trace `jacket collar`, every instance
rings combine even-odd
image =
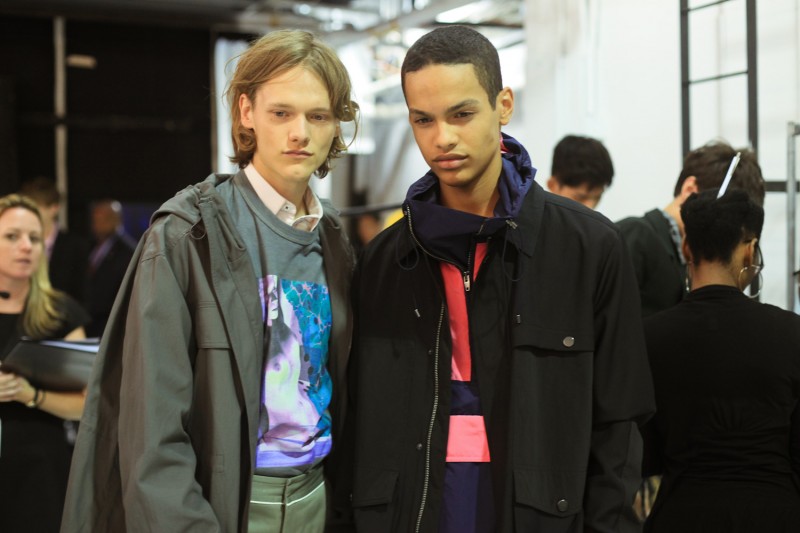
[[[544,200],[543,190],[533,181],[537,170],[532,167],[529,155],[523,146],[510,136],[502,134],[503,166],[498,185],[499,200],[494,217],[486,218],[446,208],[439,204],[439,183],[435,174],[430,171],[410,187],[403,207],[405,230],[398,243],[398,257],[404,257],[412,251],[418,243],[432,255],[453,263],[462,268],[467,264],[467,257],[473,241],[484,236],[499,234],[509,242],[528,255],[532,255],[535,244],[530,238],[523,238],[523,234],[536,227],[529,224],[541,219]],[[536,204],[539,212],[538,216],[534,213],[524,214],[525,210],[537,210]],[[537,188],[539,193],[531,194]]]
[[[518,226],[516,230],[506,233],[510,243],[514,245],[517,249],[529,257],[533,256],[534,252],[542,225],[545,205],[545,201],[547,194],[538,183],[533,183],[527,195],[517,218],[516,222]]]

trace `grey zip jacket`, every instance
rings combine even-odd
[[[263,370],[265,331],[255,273],[244,244],[227,211],[225,199],[245,177],[241,171],[236,175],[215,175],[178,193],[153,215],[151,225],[139,243],[113,307],[88,386],[88,394],[75,449],[62,524],[61,532],[246,532]],[[323,201],[324,215],[319,228],[333,317],[328,367],[334,383],[331,407],[334,449],[325,462],[326,478],[334,482],[346,395],[344,378],[352,331],[349,295],[354,257],[337,215],[328,202]]]

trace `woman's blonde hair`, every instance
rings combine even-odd
[[[248,165],[256,150],[256,139],[253,131],[242,124],[238,103],[242,94],[246,95],[251,102],[255,103],[257,92],[262,85],[296,67],[301,67],[317,75],[328,91],[332,110],[337,122],[357,121],[359,106],[351,98],[351,82],[346,69],[334,51],[311,33],[300,30],[280,30],[269,33],[257,40],[239,57],[235,72],[225,93],[227,98],[231,115],[234,153],[229,159],[241,168]],[[342,155],[348,147],[341,134],[341,129],[337,127],[337,132],[325,161],[315,173],[321,178],[330,171],[332,160]]]
[[[37,339],[44,338],[56,332],[63,321],[63,316],[59,313],[57,304],[64,297],[63,293],[52,288],[49,278],[47,256],[42,252],[39,264],[30,281],[30,286],[22,318],[22,331],[24,335]],[[42,224],[42,219],[36,203],[28,197],[17,194],[10,194],[0,198],[0,217],[9,209],[16,208],[22,208],[34,213]],[[43,239],[39,245],[44,247]]]

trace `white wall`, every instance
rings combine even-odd
[[[540,184],[549,172],[552,147],[567,133],[587,134],[602,139],[612,155],[616,176],[598,209],[614,221],[668,204],[681,166],[680,50],[679,3],[673,0],[528,0],[526,5],[527,81],[525,92],[525,141],[540,172]],[[786,180],[786,122],[800,119],[800,0],[770,0],[757,3],[758,30],[760,161],[767,180]],[[745,68],[744,0],[734,0],[722,6],[696,12],[692,16],[692,77],[704,77]],[[743,78],[693,89],[692,146],[698,146],[718,136],[736,145],[746,144],[746,95]],[[786,193],[768,193],[765,209],[767,218],[762,238],[766,264],[762,300],[786,308]]]
[[[613,157],[616,174],[598,209],[614,221],[668,204],[682,162],[681,125],[679,1],[673,0],[526,0],[525,58],[516,47],[500,52],[506,82],[513,84],[518,96],[516,114],[506,131],[524,142],[539,173],[536,181],[543,185],[549,174],[552,150],[558,140],[569,132],[601,138]],[[767,180],[786,180],[786,122],[800,122],[800,0],[763,0],[758,3],[759,159]],[[391,132],[372,131],[376,154],[356,156],[354,179],[357,184],[369,184],[369,203],[401,202],[409,185],[427,170],[409,132],[404,113],[398,113]],[[744,0],[733,1],[692,14],[692,76],[702,77],[745,68]],[[744,79],[726,81],[693,89],[692,140],[693,148],[720,136],[737,146],[747,143]],[[765,208],[767,217],[761,241],[767,264],[762,300],[787,308],[786,193],[768,193]],[[342,161],[329,178],[315,184],[325,196],[332,194],[341,206],[347,197],[336,184],[347,183],[350,166]],[[224,145],[229,133],[222,131],[220,156],[227,155]],[[362,61],[348,61],[351,69]],[[707,2],[693,0],[693,6]]]

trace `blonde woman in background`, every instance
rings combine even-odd
[[[2,531],[57,532],[59,527],[72,449],[65,432],[65,420],[79,420],[83,409],[84,392],[68,393],[37,389],[24,377],[5,371],[0,363],[0,522]],[[35,339],[59,338],[80,339],[85,337],[82,326],[88,321],[88,315],[71,297],[51,287],[45,260],[42,219],[35,203],[26,197],[13,194],[0,198],[0,362],[23,336]]]

